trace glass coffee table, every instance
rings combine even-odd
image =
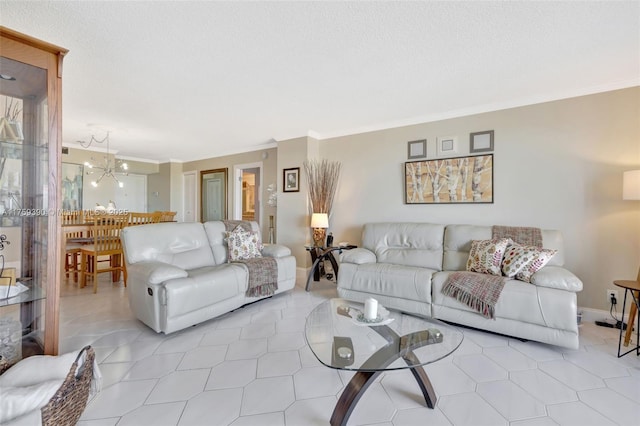
[[[439,360],[449,355],[459,347],[463,340],[463,333],[459,329],[437,320],[416,317],[398,312],[379,308],[377,322],[369,322],[363,318],[364,305],[361,303],[335,298],[318,305],[307,317],[305,328],[305,337],[313,353],[321,363],[330,368],[349,370],[357,372],[345,388],[333,412],[330,422],[332,426],[345,425],[357,403],[366,390],[382,372],[391,370],[410,369],[422,392],[428,408],[435,408],[436,396],[432,385],[422,366]]]

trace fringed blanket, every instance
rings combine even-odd
[[[248,273],[248,288],[246,292],[246,297],[260,297],[273,295],[277,289],[278,275],[277,263],[275,259],[270,257],[257,257],[252,259],[240,260],[233,261],[233,263],[242,263],[247,267]],[[239,226],[248,232],[252,231],[251,223],[247,221],[233,220],[223,220],[226,232],[231,232]]]
[[[453,297],[475,310],[487,318],[494,318],[496,304],[504,286],[507,278],[503,277],[464,271],[459,271],[449,275],[443,287],[442,292],[444,295]]]
[[[277,289],[278,273],[277,263],[275,259],[270,257],[260,257],[251,259],[234,261],[234,263],[242,263],[247,267],[249,280],[248,287],[246,294],[247,297],[255,297],[270,296],[274,294]]]
[[[515,242],[522,245],[531,246],[542,248],[542,234],[540,228],[526,227],[495,226],[494,226],[492,228],[492,239],[505,238],[510,238]]]
[[[239,226],[248,232],[252,232],[252,229],[251,222],[247,221],[239,220],[222,220],[223,223],[225,227],[226,232],[231,232]]]

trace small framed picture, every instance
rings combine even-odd
[[[299,192],[300,189],[299,184],[299,178],[300,168],[293,168],[283,169],[283,192]]]
[[[408,159],[420,159],[426,157],[426,143],[427,143],[426,139],[422,139],[424,140],[420,140],[412,141],[408,142]]]
[[[448,157],[455,156],[458,152],[458,146],[457,137],[453,136],[447,136],[443,137],[438,137],[437,140],[437,148],[436,146],[437,157]]]
[[[475,132],[470,134],[470,153],[489,152],[494,151],[494,133],[493,129],[488,131]]]

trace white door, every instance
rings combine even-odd
[[[223,220],[223,209],[224,207],[223,202],[224,198],[223,189],[224,183],[223,179],[215,177],[217,178],[204,179],[205,190],[204,192],[205,196],[203,201],[204,205],[204,216],[203,221]]]
[[[115,200],[116,208],[122,210],[127,210],[131,212],[147,212],[147,176],[145,175],[129,174],[128,176],[120,175],[117,176],[119,181],[123,184],[123,187],[115,189]]]
[[[196,222],[196,217],[197,206],[196,203],[197,198],[196,195],[196,172],[188,172],[183,174],[183,213],[182,215],[184,222]]]

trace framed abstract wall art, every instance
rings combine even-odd
[[[440,204],[463,203],[493,203],[493,154],[486,155],[406,162],[405,166],[405,204]]]

